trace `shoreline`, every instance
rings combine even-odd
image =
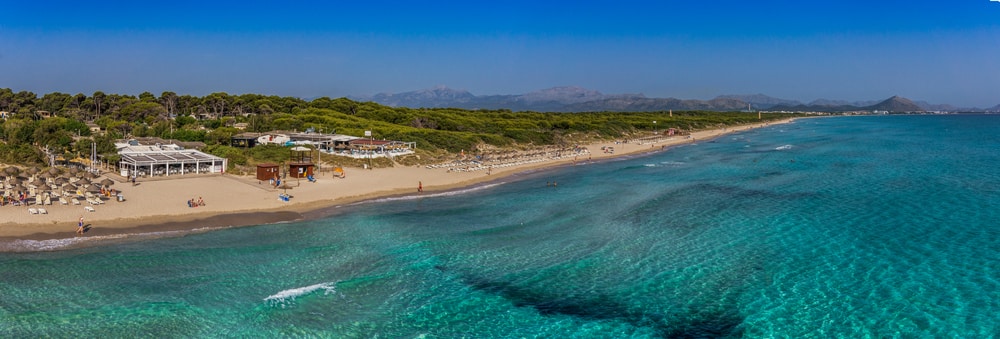
[[[369,170],[349,169],[346,180],[321,175],[316,183],[296,181],[296,187],[284,191],[292,196],[291,202],[281,202],[276,196],[284,190],[274,188],[251,177],[224,175],[142,181],[138,186],[122,187],[126,202],[109,201],[105,204],[93,206],[98,212],[81,212],[82,206],[45,206],[49,213],[42,215],[29,215],[24,207],[1,206],[0,214],[12,214],[14,220],[0,223],[0,252],[27,252],[65,250],[121,242],[183,235],[228,228],[312,220],[335,215],[340,207],[389,199],[445,194],[500,183],[522,174],[559,169],[564,166],[587,165],[670,150],[676,146],[710,140],[728,134],[793,122],[798,118],[691,132],[691,140],[680,136],[645,142],[618,143],[607,141],[583,145],[589,152],[587,159],[565,158],[492,169],[490,174],[483,172],[448,172],[444,169],[428,169],[424,167],[398,167]],[[193,209],[182,205],[188,198],[206,197],[207,206]],[[75,233],[77,216],[84,217],[89,230],[80,236]],[[614,146],[615,154],[601,152],[603,146]],[[417,192],[418,183],[423,186],[423,192]],[[191,191],[200,190],[192,196]]]

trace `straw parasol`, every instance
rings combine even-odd
[[[21,171],[20,169],[14,166],[11,166],[4,169],[4,172],[12,176],[19,174]]]
[[[86,178],[82,178],[76,181],[77,186],[78,185],[87,185],[91,184],[91,181],[88,179]]]
[[[96,193],[101,191],[101,189],[99,186],[95,185],[90,185],[86,190],[87,192]]]
[[[29,183],[37,187],[43,187],[47,186],[45,184],[41,179],[37,178],[33,181]]]
[[[50,167],[47,172],[52,175],[58,175],[60,171],[59,170],[58,168],[54,167]]]
[[[32,175],[36,174],[40,172],[40,169],[37,167],[33,166],[27,170],[28,173]]]
[[[100,184],[106,187],[113,185],[115,182],[112,180],[108,178],[106,178],[101,181],[100,180]]]
[[[287,182],[283,182],[281,186],[277,187],[284,190],[285,192],[286,194],[288,189],[293,189],[294,186],[290,186],[288,182],[286,181]]]

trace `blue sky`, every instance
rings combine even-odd
[[[0,87],[44,93],[128,93],[171,91],[201,96],[214,92],[267,94],[302,97],[363,95],[409,91],[442,85],[480,95],[522,93],[557,86],[578,86],[611,94],[639,92],[651,97],[707,99],[723,94],[762,94],[803,101],[818,99],[879,100],[895,95],[936,103],[983,107],[1000,104],[1000,3],[986,0],[915,1],[628,1],[600,2],[408,2],[362,1],[206,2],[193,1],[149,2],[11,2],[0,6]]]

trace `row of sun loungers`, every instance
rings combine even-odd
[[[47,210],[44,208],[28,208],[29,215],[30,214],[48,214]],[[89,206],[84,206],[85,211],[90,212],[94,212],[96,211],[93,207]]]

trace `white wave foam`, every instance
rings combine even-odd
[[[457,190],[453,190],[434,193],[426,193],[383,198],[369,200],[358,202],[348,205],[348,206],[372,203],[379,203],[393,201],[398,201],[413,200],[423,198],[431,197],[454,196],[491,188],[505,184],[505,182],[498,182],[489,184]]]
[[[782,145],[784,146],[780,146],[776,148],[774,149],[776,150],[787,150],[792,148],[794,146],[790,145]]]
[[[56,239],[39,240],[19,239],[6,243],[0,243],[0,251],[20,252],[52,251],[80,247],[78,246],[94,245],[119,240],[136,240],[180,236],[191,233],[199,233],[219,229],[228,228],[226,227],[204,227],[191,230],[162,231],[158,232],[116,234],[100,236],[90,236]]]
[[[656,164],[644,164],[645,167],[656,167]]]
[[[336,282],[328,282],[292,289],[284,290],[265,298],[264,301],[276,304],[283,304],[287,302],[293,301],[298,297],[315,292],[319,290],[323,290],[325,295],[336,292],[335,289]]]
[[[668,166],[678,166],[685,165],[685,163],[684,162],[674,161],[662,161],[664,162],[660,162],[660,164]]]

